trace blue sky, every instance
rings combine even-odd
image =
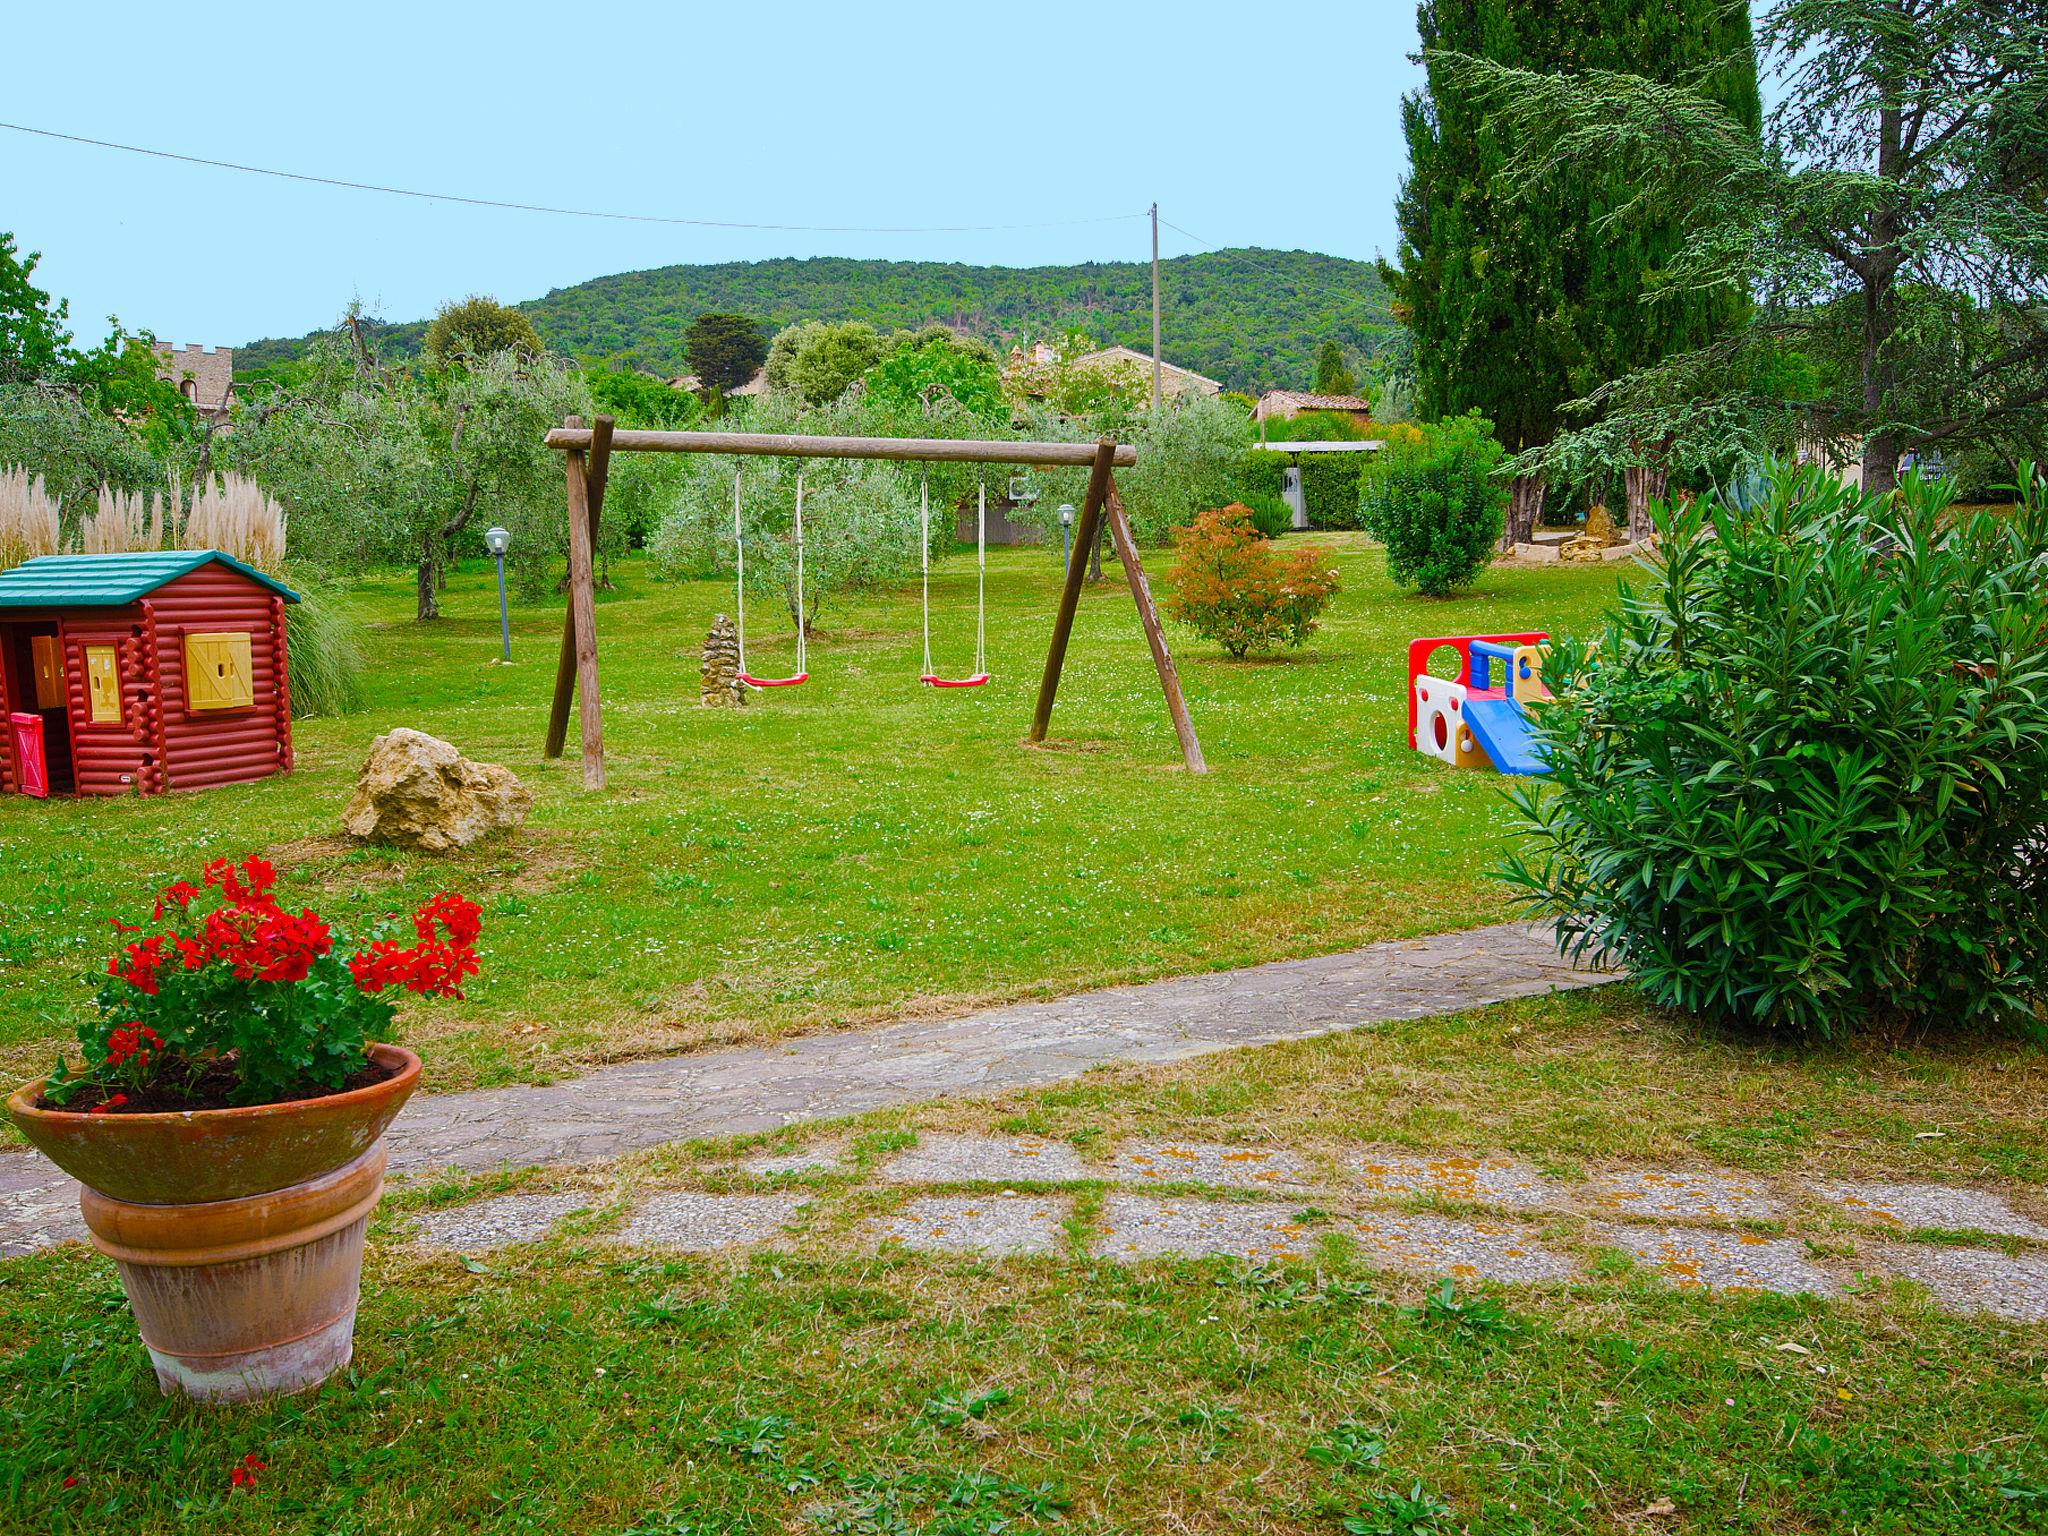
[[[0,121],[326,177],[511,201],[763,224],[897,226],[1037,224],[1139,214],[1156,197],[1164,218],[1212,244],[1300,247],[1366,259],[1393,246],[1392,200],[1404,162],[1397,103],[1416,84],[1414,6],[1406,0],[1362,0],[1268,13],[1241,3],[808,4],[402,5],[113,4],[21,8],[7,23],[14,57]],[[0,226],[43,255],[41,285],[70,298],[76,331],[96,340],[108,313],[171,342],[233,343],[325,324],[355,295],[392,319],[414,318],[470,290],[518,300],[602,274],[676,263],[829,254],[1012,264],[1142,258],[1150,249],[1143,219],[958,233],[870,234],[695,228],[534,215],[297,184],[0,132]],[[1195,248],[1177,231],[1162,230],[1163,256]]]

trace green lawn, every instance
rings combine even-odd
[[[833,606],[812,649],[813,682],[732,713],[697,708],[697,649],[729,586],[658,583],[644,562],[626,561],[599,611],[611,792],[586,796],[575,761],[539,758],[562,609],[556,600],[514,609],[516,665],[498,668],[495,593],[487,567],[457,573],[441,623],[414,625],[406,578],[367,582],[345,599],[370,627],[369,706],[349,718],[298,723],[299,771],[258,785],[127,802],[1,802],[0,1073],[37,1074],[70,1031],[116,914],[132,913],[146,888],[215,856],[267,850],[285,874],[281,895],[344,919],[384,912],[454,884],[487,904],[485,972],[465,1003],[413,1010],[404,1022],[436,1088],[536,1079],[627,1056],[1295,955],[1490,921],[1506,914],[1503,891],[1485,875],[1511,822],[1495,777],[1447,771],[1405,749],[1405,644],[1415,634],[1586,627],[1613,594],[1614,567],[1503,567],[1456,602],[1403,597],[1386,582],[1381,556],[1356,536],[1316,536],[1337,557],[1346,585],[1310,650],[1267,663],[1230,663],[1184,634],[1175,636],[1183,680],[1213,773],[1185,774],[1127,592],[1115,577],[1085,596],[1047,751],[1022,746],[1056,596],[1057,561],[1042,550],[995,551],[989,563],[991,686],[944,693],[919,687],[916,589]],[[516,770],[538,797],[527,832],[449,861],[346,846],[336,820],[371,736],[400,724],[424,729]],[[956,558],[934,582],[940,670],[965,668],[972,642],[972,564]],[[751,638],[756,665],[771,671],[790,660],[787,617],[768,613]],[[1158,587],[1168,556],[1148,556]]]
[[[1769,1054],[1648,1011],[1618,988],[1148,1069],[1124,1067],[1051,1091],[897,1111],[797,1133],[850,1139],[853,1167],[797,1180],[820,1204],[790,1251],[739,1261],[616,1250],[601,1239],[630,1202],[660,1188],[726,1188],[733,1142],[666,1148],[610,1165],[416,1186],[393,1195],[374,1227],[354,1369],[313,1396],[260,1408],[205,1412],[159,1399],[110,1266],[78,1246],[0,1267],[0,1529],[164,1533],[778,1533],[1362,1533],[1699,1532],[2011,1536],[2048,1527],[2048,1334],[1937,1313],[1910,1284],[1877,1282],[1838,1299],[1682,1295],[1608,1255],[1573,1284],[1454,1293],[1448,1305],[1331,1239],[1319,1262],[1253,1268],[1222,1261],[948,1260],[869,1250],[850,1234],[903,1193],[868,1186],[861,1166],[917,1129],[1033,1130],[1095,1152],[1126,1133],[1279,1141],[1314,1152],[1388,1140],[1428,1150],[1517,1149],[1565,1173],[1627,1158],[1706,1160],[1761,1171],[1948,1177],[2038,1186],[2048,1170],[2048,1065],[2039,1048],[2003,1044]],[[496,1186],[582,1190],[589,1210],[554,1241],[466,1257],[405,1247],[403,1213]],[[251,1452],[269,1464],[253,1493],[230,1490],[229,1469]],[[1817,1252],[1854,1255],[1853,1231],[1805,1228]],[[1433,1524],[1398,1523],[1409,1496],[1451,1511]],[[1588,1241],[1561,1217],[1544,1241]]]

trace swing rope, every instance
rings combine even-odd
[[[741,515],[741,471],[735,471],[734,518],[736,549],[736,628],[738,658],[738,678],[742,683],[755,688],[795,686],[808,680],[806,626],[804,622],[804,552],[803,527],[804,475],[798,474],[793,529],[796,558],[795,603],[797,616],[796,637],[797,666],[794,675],[777,678],[757,678],[748,673],[744,645],[744,540]]]
[[[963,679],[945,679],[937,675],[932,662],[929,587],[929,518],[928,477],[921,475],[920,490],[921,527],[921,558],[924,660],[920,681],[930,686],[948,688],[981,686],[990,680],[986,665],[985,616],[986,544],[986,492],[985,477],[977,485],[977,621],[973,675]]]

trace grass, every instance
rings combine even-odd
[[[1935,1313],[1911,1285],[1878,1282],[1838,1301],[1680,1294],[1610,1261],[1568,1286],[1450,1291],[1370,1271],[1334,1236],[1316,1264],[946,1260],[869,1250],[850,1234],[903,1193],[866,1187],[857,1165],[921,1129],[1030,1129],[1071,1139],[1091,1156],[1128,1133],[1271,1139],[1317,1151],[1369,1140],[1448,1150],[1517,1149],[1577,1168],[1630,1157],[1718,1161],[1761,1170],[1993,1178],[2038,1189],[2048,1165],[2048,1067],[2035,1047],[1859,1048],[1777,1057],[1653,1013],[1614,989],[1150,1069],[1117,1069],[1056,1090],[882,1114],[811,1132],[852,1141],[856,1171],[798,1178],[820,1201],[793,1250],[743,1261],[634,1253],[600,1240],[629,1201],[661,1187],[719,1187],[737,1141],[669,1148],[599,1167],[416,1185],[394,1196],[375,1225],[354,1369],[315,1396],[260,1408],[204,1413],[158,1399],[109,1266],[75,1247],[0,1268],[0,1528],[25,1531],[670,1533],[1400,1532],[2022,1533],[2048,1525],[2048,1337],[2040,1330]],[[590,1211],[554,1241],[466,1258],[400,1244],[403,1211],[510,1185],[583,1189]],[[269,1465],[253,1492],[230,1491],[229,1468],[252,1451]]]
[[[989,571],[991,686],[948,693],[917,687],[918,613],[914,588],[833,606],[812,649],[814,681],[734,713],[696,708],[698,646],[732,591],[721,583],[657,583],[643,561],[625,561],[599,611],[611,793],[584,795],[574,760],[545,764],[538,755],[562,614],[557,601],[515,607],[515,665],[498,667],[494,580],[483,566],[456,573],[439,624],[414,625],[408,579],[393,576],[331,598],[367,624],[366,706],[348,717],[297,724],[298,771],[255,785],[138,801],[0,802],[0,853],[12,876],[0,892],[0,1074],[35,1075],[72,1032],[116,915],[133,915],[147,889],[214,856],[268,850],[285,874],[282,894],[344,922],[401,907],[452,884],[487,904],[485,973],[464,1004],[412,1009],[402,1023],[438,1089],[547,1078],[609,1060],[1302,954],[1491,921],[1506,915],[1503,891],[1486,876],[1510,817],[1491,776],[1450,774],[1405,748],[1405,644],[1415,634],[1587,626],[1613,593],[1613,567],[1503,567],[1452,603],[1402,597],[1386,582],[1381,556],[1356,536],[1314,536],[1335,555],[1346,586],[1308,652],[1242,665],[1177,635],[1180,670],[1213,773],[1184,773],[1128,593],[1115,578],[1085,595],[1047,750],[1022,746],[1055,600],[1056,560],[1041,550],[994,551]],[[335,828],[371,737],[398,724],[419,727],[516,770],[538,799],[527,830],[448,860],[347,846]],[[971,651],[973,568],[960,558],[933,582],[941,671]],[[772,671],[790,658],[787,618],[766,613],[748,638],[757,666]]]

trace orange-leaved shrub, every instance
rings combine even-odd
[[[1168,607],[1169,615],[1201,636],[1218,641],[1233,658],[1279,646],[1300,647],[1316,627],[1316,621],[1339,589],[1336,573],[1319,551],[1306,547],[1284,561],[1254,525],[1252,511],[1240,503],[1201,512],[1192,526],[1174,530],[1177,558],[1169,576],[1174,588]]]

